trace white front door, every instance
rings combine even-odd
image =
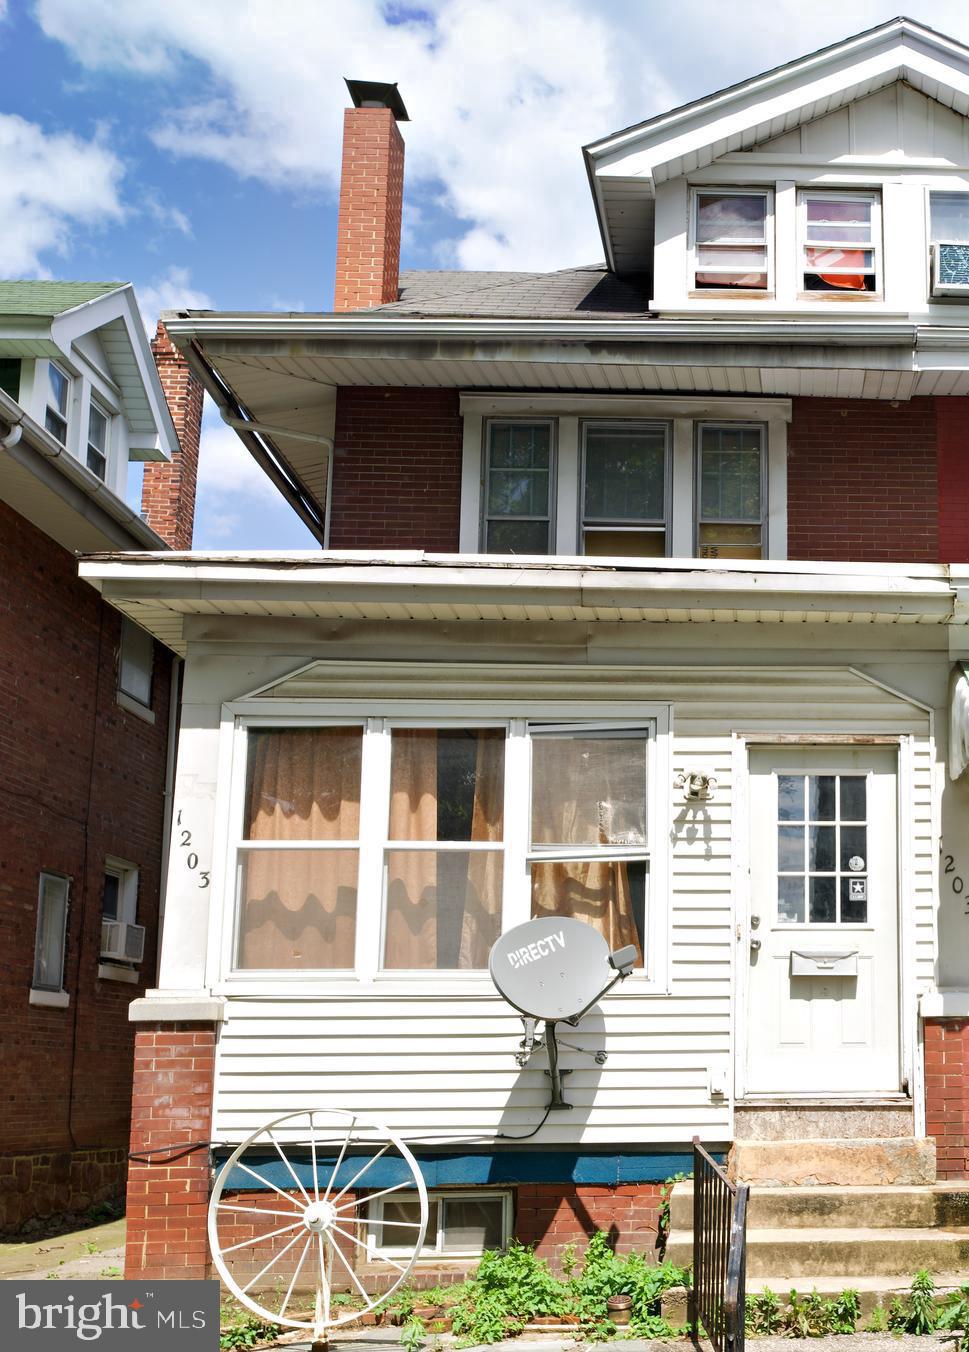
[[[750,946],[748,979],[746,1095],[865,1096],[900,1092],[898,920],[897,757],[886,748],[779,748],[750,751]]]

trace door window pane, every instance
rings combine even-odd
[[[867,923],[868,910],[867,826],[856,819],[865,815],[867,794],[865,775],[809,775],[777,774],[778,923]],[[790,823],[802,818],[806,807],[809,821],[804,825]],[[809,897],[805,918],[805,888]]]
[[[550,422],[540,423],[489,423],[485,495],[485,521],[484,542],[487,553],[547,553],[549,548],[552,489],[552,431]]]

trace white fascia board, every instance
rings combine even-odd
[[[132,432],[129,442],[130,447],[138,452],[136,459],[170,461],[178,447],[177,436],[131,283],[56,316],[51,325],[51,337],[65,354],[70,354],[72,343],[83,334],[94,331],[115,320],[122,320],[138,373],[140,391],[148,404],[155,427],[154,438],[146,432]]]
[[[732,87],[586,147],[596,174],[619,173],[661,182],[664,166],[687,155],[697,156],[701,164],[712,158],[711,147],[771,122],[799,116],[810,117],[817,104],[830,100],[850,101],[856,90],[867,92],[902,79],[919,86],[944,89],[969,98],[969,52],[965,47],[908,20],[893,22]]]

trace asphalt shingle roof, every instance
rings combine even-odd
[[[644,316],[648,310],[646,292],[633,281],[618,277],[602,264],[545,272],[402,272],[399,300],[367,311],[375,315],[426,317],[483,318],[635,318]]]
[[[75,307],[126,285],[122,282],[89,282],[30,280],[0,280],[0,314],[45,317],[51,318]]]

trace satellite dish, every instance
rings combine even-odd
[[[586,1011],[617,977],[609,962],[609,948],[603,936],[584,921],[559,917],[542,917],[517,926],[501,936],[492,948],[489,963],[492,979],[500,994],[520,1013],[539,1020],[549,1021],[573,1019]]]

